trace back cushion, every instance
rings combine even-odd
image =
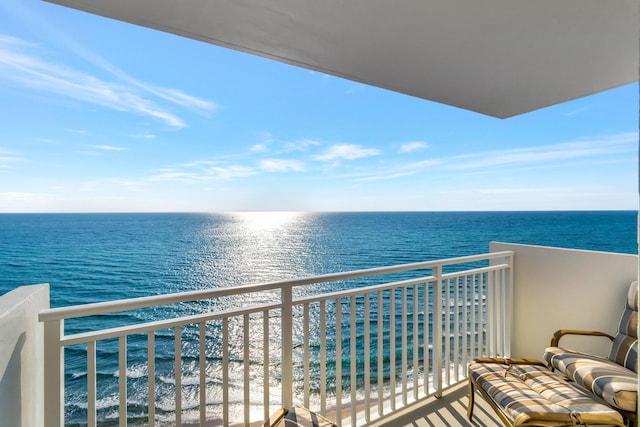
[[[637,281],[630,284],[624,311],[620,321],[617,334],[612,345],[611,351],[608,358],[620,365],[637,372],[637,360],[638,330],[637,326],[638,318],[638,283]]]

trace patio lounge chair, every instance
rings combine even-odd
[[[577,330],[560,330],[554,333],[550,347],[544,352],[544,358],[550,368],[564,375],[571,381],[585,389],[623,414],[633,425],[637,425],[637,371],[638,323],[638,282],[632,282],[629,288],[624,311],[621,317],[617,333],[615,337],[602,332]],[[612,341],[611,349],[607,358],[591,355],[560,347],[559,340],[566,335],[585,335],[607,337]]]

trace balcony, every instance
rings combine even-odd
[[[10,415],[29,425],[61,426],[66,425],[263,425],[278,408],[301,404],[326,415],[342,426],[381,425],[466,425],[465,366],[470,359],[480,356],[540,357],[553,331],[563,326],[609,331],[615,328],[626,287],[637,275],[638,256],[510,244],[492,243],[486,254],[239,287],[132,299],[48,310],[48,288],[36,286],[13,323],[17,337],[0,385],[4,394],[18,380],[22,396]],[[475,421],[483,425],[500,425],[490,408],[476,409]],[[590,351],[604,352],[597,344],[578,343]],[[106,411],[103,402],[112,400],[117,411]],[[19,379],[11,377],[9,367],[22,373]],[[44,377],[44,389],[38,378]]]

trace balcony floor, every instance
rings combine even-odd
[[[396,414],[374,423],[370,426],[381,427],[424,427],[429,426],[433,427],[450,426],[499,427],[503,425],[493,410],[480,395],[476,392],[474,414],[471,423],[466,417],[468,398],[467,382],[463,382],[444,391],[443,398],[431,398],[400,411]]]

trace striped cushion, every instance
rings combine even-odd
[[[638,336],[637,321],[638,323],[638,282],[632,282],[629,288],[624,311],[619,324],[617,334],[613,343],[611,349],[608,359],[637,373],[637,358]]]
[[[543,366],[525,364],[519,365],[505,365],[498,363],[474,363],[469,366],[469,374],[475,381],[505,413],[512,420],[514,427],[528,423],[565,423],[570,425],[578,419],[583,423],[594,424],[621,423],[622,419],[619,413],[585,395],[583,391],[549,371]]]
[[[609,404],[620,409],[632,412],[636,412],[637,400],[637,374],[607,359],[579,353],[556,347],[551,347],[546,350],[544,358],[552,367],[580,385],[589,390]]]
[[[306,408],[299,406],[295,406],[284,416],[284,427],[337,427],[334,423],[320,415]]]

